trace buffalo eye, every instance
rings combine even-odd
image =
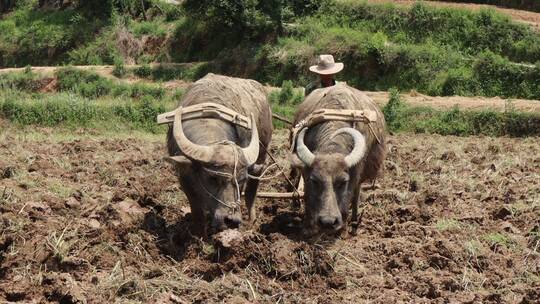
[[[217,186],[221,184],[221,180],[218,176],[212,175],[208,175],[207,178],[208,183],[212,185],[216,185]]]
[[[348,180],[346,179],[337,179],[334,183],[334,188],[337,190],[343,190],[346,186],[348,182]]]

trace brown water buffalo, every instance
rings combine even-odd
[[[267,101],[265,90],[261,84],[255,81],[210,74],[190,86],[178,106],[185,107],[208,102],[220,104],[238,113],[251,118],[253,127],[251,131],[223,120],[214,118],[201,118],[182,121],[181,115],[176,115],[174,124],[169,129],[167,137],[169,159],[174,165],[182,188],[189,200],[194,221],[194,232],[200,234],[238,227],[242,220],[240,206],[240,194],[245,187],[245,198],[250,220],[254,220],[255,216],[254,202],[258,186],[258,180],[249,178],[247,174],[256,175],[261,171],[266,156],[265,151],[270,142],[273,128],[270,106]]]
[[[333,233],[341,230],[348,215],[349,203],[352,207],[354,220],[356,220],[359,196],[362,182],[374,179],[382,165],[386,154],[385,143],[385,122],[384,117],[375,103],[363,93],[342,83],[331,87],[319,89],[310,94],[297,110],[294,121],[294,126],[316,110],[324,109],[369,110],[376,114],[376,121],[371,123],[372,131],[366,123],[358,122],[353,129],[351,122],[337,121],[327,121],[314,125],[299,132],[296,140],[294,153],[291,157],[293,166],[296,170],[300,170],[305,182],[305,210],[304,225],[306,234],[312,235],[320,232]]]

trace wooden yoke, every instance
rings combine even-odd
[[[173,123],[177,111],[181,111],[183,121],[187,120],[205,118],[214,118],[223,120],[237,125],[250,130],[252,129],[251,122],[249,118],[234,111],[222,105],[214,103],[203,103],[185,107],[180,107],[172,111],[158,115],[157,118],[157,123],[162,124]]]
[[[375,111],[367,110],[356,110],[334,109],[319,109],[310,114],[296,125],[294,127],[292,130],[292,135],[291,152],[293,151],[295,146],[297,134],[304,128],[308,128],[314,125],[327,121],[340,121],[351,122],[353,125],[357,122],[363,122],[369,124],[377,120],[377,114]]]
[[[309,127],[325,121],[337,121],[360,122],[372,122],[376,121],[377,115],[374,111],[366,110],[353,110],[331,109],[320,109],[315,111],[306,118],[307,125],[305,126]]]

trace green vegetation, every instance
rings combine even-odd
[[[341,77],[349,83],[362,89],[383,90],[394,87],[404,90],[414,89],[429,95],[476,95],[533,98],[540,98],[540,67],[533,64],[540,60],[540,37],[525,26],[514,24],[505,17],[490,10],[484,10],[477,13],[454,9],[435,9],[419,3],[410,8],[390,6],[372,5],[357,1],[338,1],[339,4],[329,5],[324,14],[299,19],[298,25],[290,29],[290,35],[278,38],[276,44],[269,44],[261,48],[257,55],[264,63],[256,78],[274,83],[287,79],[297,79],[306,83],[308,65],[318,53],[328,52],[334,54],[337,59],[344,62],[346,67]]]
[[[155,120],[157,115],[173,108],[181,97],[183,90],[176,90],[168,92],[156,85],[137,83],[130,85],[116,82],[90,71],[86,71],[68,67],[60,69],[56,72],[57,84],[59,93],[54,94],[40,93],[41,83],[40,77],[28,70],[22,73],[0,74],[0,116],[21,125],[62,126],[73,128],[79,127],[92,128],[109,128],[116,129],[120,128],[137,129],[152,132],[157,132],[164,129],[156,125]]]
[[[0,90],[13,89],[27,91],[35,91],[41,87],[41,78],[37,75],[32,72],[31,68],[27,67],[23,73],[12,73],[0,74]]]
[[[490,233],[484,236],[484,241],[486,241],[491,248],[503,247],[510,248],[516,246],[515,241],[513,241],[510,237],[505,234],[497,233],[493,232],[495,233]]]
[[[100,76],[94,72],[69,67],[60,69],[56,73],[58,94],[49,94],[37,93],[43,85],[43,80],[29,69],[20,73],[0,74],[1,105],[0,116],[22,124],[32,124],[50,126],[58,125],[87,126],[101,119],[114,121],[115,117],[126,122],[131,118],[135,127],[153,131],[158,130],[153,128],[155,117],[160,110],[171,109],[181,97],[183,90],[179,90],[168,92],[158,85],[139,83],[125,84]],[[533,113],[516,112],[509,101],[504,113],[492,110],[476,111],[463,111],[456,108],[448,110],[438,110],[427,107],[413,107],[402,101],[398,89],[392,89],[389,101],[382,110],[390,132],[402,132],[431,133],[462,136],[475,135],[502,136],[540,136],[540,115]],[[295,89],[291,81],[285,81],[282,88],[270,92],[269,99],[274,113],[288,119],[292,120],[298,104],[303,101],[303,94],[299,89]],[[159,68],[148,68],[150,75],[168,75],[158,74]],[[287,127],[283,122],[275,121],[277,128]]]
[[[165,94],[165,90],[157,85],[153,85],[138,83],[131,85],[116,83],[111,80],[98,75],[98,74],[90,71],[86,71],[74,68],[65,68],[57,70],[56,74],[58,80],[58,87],[60,91],[67,91],[76,93],[84,97],[91,98],[95,98],[107,95],[122,96],[137,98],[145,96],[150,96],[157,99],[162,98]]]
[[[440,219],[436,222],[435,226],[439,231],[456,230],[460,229],[462,226],[460,222],[454,219]]]
[[[211,71],[209,63],[203,63],[189,64],[160,64],[152,66],[146,64],[136,68],[131,71],[136,76],[156,81],[167,81],[176,79],[180,79],[188,81],[194,81],[201,78]]]
[[[296,106],[302,102],[304,98],[303,92],[293,87],[293,83],[290,81],[284,81],[281,89],[277,89],[270,92],[268,98],[271,105],[273,113],[285,118],[292,119],[296,110]],[[274,122],[277,128],[289,127],[282,122],[275,120]]]
[[[457,2],[470,3],[485,4],[494,5],[511,8],[515,8],[523,10],[528,10],[536,12],[540,12],[540,1],[536,0],[437,0],[443,2]]]
[[[471,241],[467,241],[464,245],[465,252],[467,253],[469,257],[477,257],[481,252],[483,247],[481,243],[477,240],[469,240]]]
[[[164,128],[156,125],[155,120],[157,115],[173,108],[176,103],[159,101],[149,96],[145,96],[138,101],[134,101],[123,97],[117,98],[108,97],[96,100],[92,100],[70,93],[60,93],[52,95],[46,94],[32,94],[9,90],[0,91],[0,116],[20,125],[59,126],[70,128],[92,128],[117,130],[122,129],[137,129],[152,132],[160,132]]]
[[[49,65],[66,61],[68,57],[67,52],[84,42],[93,39],[95,34],[103,27],[109,23],[108,18],[95,18],[76,7],[72,7],[64,10],[44,10],[37,8],[35,1],[21,1],[16,6],[15,10],[0,20],[0,66]]]
[[[11,66],[66,64],[115,64],[120,69],[119,63],[186,62],[205,61],[200,69],[145,68],[134,71],[137,75],[159,80],[182,79],[197,79],[209,71],[255,79],[279,86],[286,80],[293,80],[295,85],[305,85],[311,76],[307,69],[318,53],[331,53],[347,67],[339,77],[360,89],[383,90],[395,87],[401,90],[413,89],[429,95],[474,95],[540,99],[540,35],[525,25],[512,22],[508,17],[491,10],[470,11],[453,8],[437,8],[418,3],[410,7],[387,4],[372,4],[356,0],[293,0],[247,1],[225,0],[185,1],[182,6],[168,4],[163,1],[109,0],[75,1],[61,9],[42,9],[35,1],[26,0],[14,7],[0,21],[0,66]],[[93,22],[96,15],[101,16],[98,22]]]
[[[186,0],[179,6],[156,0],[94,0],[88,1],[25,0],[4,2],[0,24],[0,66],[57,65],[82,64],[114,64],[113,75],[121,79],[133,75],[153,81],[167,81],[177,79],[192,81],[212,72],[254,79],[283,87],[269,94],[274,113],[290,119],[303,96],[293,87],[309,83],[311,76],[307,69],[318,53],[331,53],[347,67],[338,77],[359,89],[386,90],[392,88],[390,101],[383,110],[391,132],[424,132],[451,135],[527,136],[540,134],[540,119],[538,115],[516,112],[510,105],[504,113],[492,111],[469,112],[457,109],[445,110],[409,106],[399,99],[398,91],[412,89],[430,95],[472,95],[540,99],[540,35],[525,25],[512,22],[509,18],[492,10],[470,11],[452,8],[437,8],[418,3],[410,7],[353,0],[251,0],[247,1],[225,0]],[[95,121],[94,111],[123,118],[142,109],[127,110],[123,115],[110,109],[126,105],[150,107],[166,104],[178,99],[182,92],[166,92],[161,86],[142,83],[128,84],[100,76],[96,73],[67,67],[58,70],[56,76],[58,95],[49,95],[38,93],[48,82],[28,69],[23,73],[0,75],[2,116],[23,123],[47,125],[64,124],[72,120],[69,113],[64,117],[57,116],[54,109],[62,109]],[[53,113],[50,122],[36,113],[39,109]],[[13,112],[17,108],[30,116],[26,119]],[[88,106],[88,110],[74,104],[77,99]],[[48,102],[39,105],[36,98],[42,98]],[[531,7],[530,3],[521,1],[521,5]],[[133,63],[140,64],[136,69],[129,66]],[[179,64],[170,62],[196,62]]]
[[[126,74],[126,68],[125,68],[123,60],[119,59],[121,58],[116,58],[114,62],[114,68],[112,73],[115,77],[119,78],[123,78]]]
[[[533,113],[516,112],[509,101],[504,112],[500,112],[492,110],[474,111],[463,111],[456,107],[449,110],[438,110],[427,107],[416,107],[410,106],[401,100],[397,91],[392,89],[389,101],[385,106],[383,110],[388,127],[391,132],[399,132],[432,133],[444,135],[455,135],[460,136],[477,135],[500,136],[508,135],[511,136],[536,136],[540,135],[540,115]]]

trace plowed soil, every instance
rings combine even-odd
[[[365,190],[362,197],[362,219],[356,235],[344,232],[340,237],[303,241],[298,228],[302,211],[288,201],[258,200],[259,219],[253,226],[226,232],[213,239],[203,240],[191,236],[189,207],[168,164],[162,161],[165,151],[163,136],[95,135],[60,134],[42,128],[25,134],[0,125],[0,301],[48,303],[215,303],[363,303],[538,303],[540,298],[540,145],[537,138],[521,139],[473,137],[465,138],[425,135],[391,135],[384,174],[373,189]],[[282,164],[286,164],[286,132],[276,134],[272,149]],[[264,183],[263,190],[284,191],[283,178]]]

